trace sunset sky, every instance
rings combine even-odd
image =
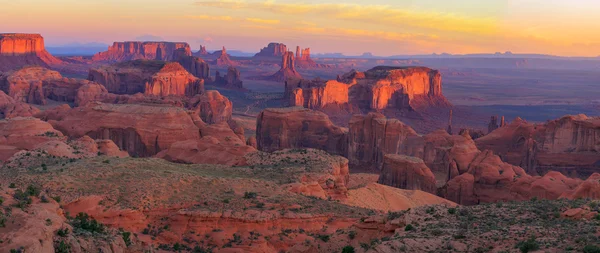
[[[209,49],[216,49],[222,46],[254,53],[270,42],[282,42],[291,47],[298,45],[311,48],[315,53],[338,52],[353,55],[371,52],[376,55],[448,53],[460,54],[471,53],[487,53],[510,51],[514,53],[538,53],[571,56],[600,56],[600,1],[594,0],[367,0],[186,0],[0,0],[0,32],[41,33],[46,39],[46,45],[58,45],[76,42],[84,43],[93,42],[111,43],[117,41],[155,38],[171,41],[186,41],[196,50],[201,43]]]

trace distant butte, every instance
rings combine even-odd
[[[36,34],[29,34],[7,33],[5,34],[0,34],[0,71],[14,70],[25,66],[32,65],[42,66],[47,68],[53,65],[57,65],[62,63],[62,61],[48,53],[45,48],[43,36]]]
[[[295,60],[294,53],[290,51],[283,54],[282,56],[281,69],[277,72],[271,76],[267,77],[267,80],[274,81],[283,82],[289,79],[301,79],[302,77],[295,67]]]
[[[179,42],[149,42],[132,41],[128,42],[114,42],[112,46],[109,46],[108,50],[97,54],[91,58],[95,61],[117,62],[142,59],[149,60],[155,60],[170,61],[177,49],[183,48],[186,55],[190,56],[192,55],[190,47],[187,43]]]

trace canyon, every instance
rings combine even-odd
[[[447,90],[460,86],[463,77],[488,78],[491,74],[483,75],[433,64],[440,59],[329,59],[299,46],[292,53],[283,43],[271,43],[253,56],[240,56],[240,51],[223,49],[209,52],[204,45],[194,54],[186,42],[116,42],[106,51],[90,56],[52,56],[45,50],[42,36],[23,34],[1,34],[0,43],[0,251],[43,252],[167,252],[171,251],[216,252],[447,252],[515,251],[518,244],[535,237],[549,252],[580,251],[597,239],[600,190],[599,118],[580,114],[535,123],[518,118],[508,122],[502,114],[485,112],[481,118],[471,109],[450,104]],[[414,124],[430,124],[430,128],[416,128]]]

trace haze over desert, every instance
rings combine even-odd
[[[599,2],[585,0],[445,1],[375,0],[371,1],[209,0],[39,1],[3,2],[0,12],[0,123],[0,252],[113,253],[163,252],[346,253],[423,252],[600,252],[600,69]]]

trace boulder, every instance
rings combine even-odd
[[[233,106],[230,100],[226,97],[221,95],[218,91],[214,90],[210,90],[200,95],[197,95],[193,98],[190,101],[191,108],[194,108],[195,113],[199,115],[202,120],[206,123],[211,124],[229,121],[231,118]]]

